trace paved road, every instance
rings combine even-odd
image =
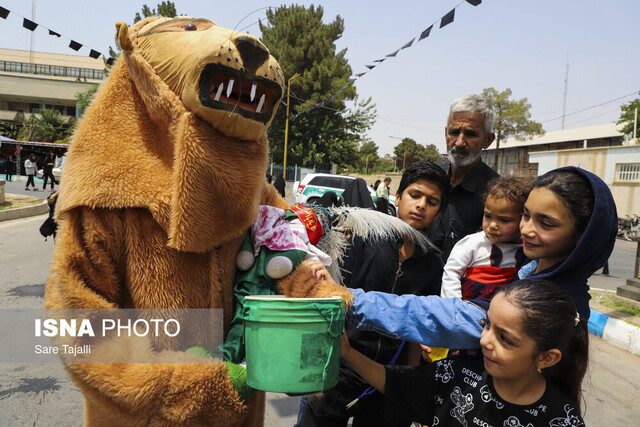
[[[60,364],[0,364],[0,426],[82,426],[82,396],[78,389],[68,378]],[[640,357],[593,337],[591,341],[591,366],[585,382],[586,416],[587,425],[600,426],[618,426],[637,425],[639,404],[638,389],[640,382]],[[47,216],[41,215],[33,218],[0,222],[0,308],[38,308],[42,306],[42,298],[53,246],[53,240],[44,241],[37,229]],[[269,427],[292,426],[295,420],[300,399],[270,392],[267,397],[265,426]],[[623,260],[629,248],[619,241],[613,256]],[[616,269],[612,266],[612,273],[617,274]]]

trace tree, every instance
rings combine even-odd
[[[418,143],[414,140],[410,138],[403,138],[402,142],[394,147],[394,156],[398,165],[403,165],[404,168],[416,162],[421,160],[436,161],[441,159],[441,157],[437,150],[436,146],[432,144],[426,147]],[[405,157],[405,151],[406,153],[406,160]]]
[[[496,118],[494,126],[494,132],[496,136],[495,169],[498,170],[498,158],[500,141],[509,137],[514,137],[521,140],[537,135],[545,134],[541,124],[530,119],[531,115],[530,111],[531,105],[525,97],[519,100],[511,100],[512,90],[509,88],[501,92],[491,87],[483,90],[482,94],[491,101],[496,111]]]
[[[72,132],[75,121],[74,119],[65,120],[58,111],[51,109],[42,109],[38,114],[34,114],[24,123],[24,127],[19,131],[18,140],[30,140],[44,142],[67,142]]]
[[[93,100],[94,97],[98,89],[99,85],[95,84],[90,86],[89,88],[84,91],[76,93],[75,97],[77,101],[78,115],[82,116],[84,112]]]
[[[351,75],[351,68],[345,58],[346,49],[336,52],[335,42],[342,36],[344,25],[340,16],[328,24],[322,23],[323,7],[289,6],[266,10],[267,23],[259,23],[263,42],[278,61],[286,79],[296,73],[302,75],[291,84],[290,116],[302,113],[294,120],[289,120],[288,163],[327,168],[332,164],[355,166],[358,160],[358,144],[364,140],[364,133],[372,126],[376,115],[375,106],[370,99],[361,101],[357,99],[355,88],[347,81]],[[283,158],[286,111],[285,98],[268,131],[273,155],[276,159]],[[354,100],[352,109],[348,109],[344,103],[348,100]],[[311,108],[322,102],[326,103],[321,107]]]
[[[640,110],[640,98],[639,98],[621,106],[621,113],[620,117],[616,123],[619,125],[623,125],[621,132],[624,134],[633,136],[634,132],[634,123],[636,127],[635,132],[636,138],[640,137],[640,126],[637,125],[637,115]]]
[[[369,170],[374,169],[379,160],[378,150],[378,146],[374,142],[369,140],[361,143],[358,154],[359,159],[357,165],[360,170],[364,170],[364,174],[368,174]]]
[[[170,1],[161,1],[163,2],[157,5],[157,9],[150,9],[145,3],[142,7],[142,16],[137,12],[134,18],[134,23],[137,23],[139,21],[148,17],[157,15],[172,18],[178,15],[177,14],[176,8],[174,3]]]

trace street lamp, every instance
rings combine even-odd
[[[398,139],[404,142],[404,151],[403,162],[403,166],[402,170],[404,173],[406,162],[406,142],[407,138],[403,138],[392,136],[388,136],[391,138]]]
[[[287,179],[286,178],[286,172],[287,150],[288,137],[289,117],[289,105],[290,89],[291,83],[301,75],[299,73],[295,73],[288,81],[287,90],[287,104],[286,119],[285,134],[284,149],[283,172],[283,178]]]

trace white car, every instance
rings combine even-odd
[[[52,171],[54,177],[57,182],[59,182],[62,175],[62,169],[60,168],[53,168]],[[39,169],[36,173],[36,175],[39,179],[43,179],[43,169]]]
[[[307,204],[312,204],[318,201],[323,194],[329,191],[335,192],[339,198],[346,188],[356,178],[349,176],[318,173],[316,174],[308,174],[300,181],[294,182],[293,191],[295,195],[295,199],[296,203]],[[390,196],[390,203],[388,207],[388,215],[396,216],[395,201],[395,197]],[[373,201],[376,199],[375,192],[371,186],[367,186]]]

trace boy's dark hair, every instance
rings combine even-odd
[[[519,177],[514,176],[510,177],[500,177],[490,180],[487,186],[487,192],[485,196],[485,199],[490,196],[497,199],[506,199],[514,204],[517,208],[519,212],[522,212],[525,203],[529,194],[533,187],[533,179],[526,177]]]
[[[584,232],[589,222],[594,206],[594,195],[592,187],[587,178],[577,172],[565,170],[560,171],[556,170],[552,170],[537,178],[534,182],[533,188],[545,188],[555,193],[574,216],[576,223],[576,231],[580,233]]]
[[[398,198],[401,198],[404,191],[407,187],[416,181],[422,179],[434,184],[442,191],[442,197],[440,211],[441,213],[448,203],[449,193],[451,189],[449,178],[444,170],[436,164],[429,161],[423,160],[412,164],[406,168],[402,176],[397,192]]]
[[[534,340],[536,344],[536,351],[541,352],[556,348],[560,350],[562,354],[561,360],[553,366],[546,368],[542,372],[546,379],[552,382],[570,398],[579,410],[581,409],[581,384],[588,366],[588,334],[587,319],[579,317],[575,305],[570,297],[550,281],[539,279],[524,279],[505,286],[498,292],[503,292],[506,299],[517,307],[522,314],[522,329],[525,334]]]

